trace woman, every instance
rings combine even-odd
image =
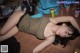
[[[28,15],[25,15],[19,22],[20,17],[24,15],[26,9],[24,8],[23,12],[21,9],[21,7],[18,7],[10,17],[6,23],[3,27],[0,32],[0,41],[2,41],[11,37],[17,33],[18,31],[19,30],[30,33],[30,34],[34,34],[37,38],[42,39],[44,39],[44,41],[35,48],[34,47],[33,53],[38,53],[46,47],[53,43],[55,40],[55,36],[58,35],[61,37],[70,37],[73,32],[72,31],[68,26],[64,24],[60,25],[57,25],[58,23],[63,22],[70,22],[80,33],[80,29],[77,23],[73,18],[74,17],[69,16],[65,16],[60,18],[61,17],[57,18],[53,18],[55,19],[51,18],[44,17],[42,18],[38,18],[36,19],[32,18]]]

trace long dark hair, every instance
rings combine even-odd
[[[66,23],[68,26],[69,27],[71,28],[73,32],[72,36],[63,38],[57,35],[54,42],[52,43],[55,45],[60,44],[64,46],[64,47],[68,44],[70,40],[73,40],[80,35],[80,34],[77,29],[72,26],[71,23]],[[63,23],[58,24],[61,25]]]

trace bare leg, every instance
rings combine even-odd
[[[17,17],[10,17],[1,30],[0,34],[5,34],[6,33],[15,26],[18,22],[20,18],[21,17],[15,18]]]
[[[18,28],[16,26],[12,28],[9,32],[4,35],[0,36],[0,42],[5,40],[13,36],[18,32]]]
[[[49,36],[51,37],[47,37],[46,40],[45,40],[35,48],[34,47],[33,53],[38,53],[46,47],[50,45],[54,42],[55,38],[54,36]]]
[[[5,34],[6,33],[14,27],[19,21],[21,17],[25,12],[26,9],[25,8],[22,12],[21,7],[17,7],[19,8],[15,9],[14,13],[11,15],[5,24],[2,28],[0,32],[0,34]]]

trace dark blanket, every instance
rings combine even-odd
[[[12,37],[2,42],[0,42],[0,46],[3,45],[8,45],[8,53],[20,53],[20,43],[18,42],[17,41],[15,37]]]

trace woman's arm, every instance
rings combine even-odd
[[[17,9],[15,9],[14,13],[10,16],[5,24],[0,31],[0,34],[5,34],[6,33],[14,27],[19,21],[21,17],[25,12],[26,9],[25,8],[22,12],[20,5]]]
[[[51,36],[49,37],[48,37],[40,44],[35,48],[34,47],[33,53],[38,53],[44,49],[46,47],[50,45],[54,42],[55,38],[55,36]]]
[[[62,16],[62,17],[50,18],[50,20],[51,22],[56,24],[62,22],[70,22],[80,33],[80,28],[78,24],[75,19],[71,16]]]

